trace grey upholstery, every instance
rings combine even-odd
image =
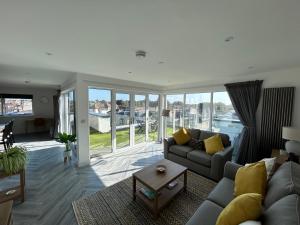
[[[234,199],[233,189],[234,191],[234,181],[228,178],[223,178],[208,196],[207,199],[219,205],[224,208]]]
[[[202,132],[198,129],[187,129],[190,133],[192,138],[197,139],[201,138],[200,137],[200,132]]]
[[[289,195],[282,198],[269,207],[263,214],[262,219],[262,223],[265,225],[299,225],[300,223],[299,212],[300,208],[299,201],[299,195],[295,194],[291,195]]]
[[[293,192],[297,192],[300,182],[299,177],[300,169],[300,165],[291,162],[286,162],[273,174],[274,181],[269,180],[268,189],[272,193],[267,193],[268,198],[271,198],[270,205],[263,211],[260,219],[263,225],[300,225],[300,219],[299,215],[300,205],[299,193],[294,195]],[[231,162],[226,162],[224,170],[224,176],[212,191],[207,198],[199,207],[187,223],[186,225],[215,225],[218,217],[222,210],[231,202],[234,197],[234,181],[237,170],[242,166]]]
[[[190,146],[186,145],[177,145],[173,138],[164,139],[164,157],[175,162],[183,165],[187,167],[195,172],[208,177],[214,180],[219,181],[223,176],[224,166],[227,161],[231,161],[233,148],[231,146],[230,140],[228,135],[220,133],[222,140],[225,149],[211,156],[211,155],[206,154],[205,150],[193,150]],[[193,138],[198,137],[202,140],[210,137],[218,133],[207,131],[203,131],[196,129],[190,129],[190,132]]]
[[[192,151],[194,150],[191,147],[183,145],[172,145],[169,149],[169,151],[177,155],[181,156],[185,158],[187,158],[187,153],[191,152]]]
[[[187,154],[187,158],[192,161],[198,163],[199,163],[205,166],[210,167],[211,167],[211,156],[205,152],[200,150],[194,150],[192,151]]]
[[[187,225],[215,225],[218,217],[221,212],[222,212],[223,208],[216,204],[208,200],[205,200],[197,210],[193,216],[186,224]]]
[[[296,193],[296,194],[300,194],[300,165],[293,162],[287,162],[282,165],[271,178],[268,184],[268,188],[264,203],[266,208],[270,207],[273,203],[285,196]]]

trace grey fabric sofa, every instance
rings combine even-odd
[[[299,196],[300,192],[300,165],[293,162],[286,162],[279,168],[268,182],[267,191],[264,201],[264,209],[260,220],[263,225],[300,225],[300,219],[299,215],[300,205],[300,200]],[[227,162],[224,171],[224,177],[217,185],[197,210],[187,223],[186,225],[215,225],[218,217],[222,210],[234,199],[234,181],[235,175],[240,165],[231,162]]]
[[[223,176],[224,166],[226,162],[231,160],[233,148],[232,148],[229,136],[225,134],[219,133],[221,136],[223,144],[225,149],[224,150],[213,155],[207,154],[204,149],[200,150],[199,149],[195,150],[191,147],[187,145],[177,145],[175,141],[172,137],[164,140],[164,157],[167,159],[188,167],[189,169],[199,174],[210,178],[218,182]],[[190,129],[191,134],[194,139],[203,140],[217,134],[213,132],[196,129]]]

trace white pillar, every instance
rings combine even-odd
[[[89,148],[89,131],[88,110],[89,106],[88,95],[88,86],[84,81],[78,80],[77,79],[76,86],[76,91],[75,89],[76,97],[75,99],[76,103],[76,130],[77,136],[78,166],[80,167],[84,166],[89,165],[90,161]]]

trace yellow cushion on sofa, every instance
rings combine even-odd
[[[239,168],[236,174],[235,179],[234,195],[237,196],[247,193],[256,193],[261,194],[264,199],[267,183],[267,173],[264,160],[259,162],[250,164],[246,166]]]
[[[218,133],[217,135],[215,135],[209,138],[204,140],[205,149],[207,153],[211,155],[223,150],[224,150],[224,148],[221,137]]]
[[[191,136],[187,129],[183,128],[180,129],[176,132],[173,134],[173,137],[176,143],[180,145],[186,144],[187,142],[191,140]]]
[[[262,197],[260,194],[254,193],[247,193],[249,194],[244,194],[237,197],[230,202],[223,210],[218,217],[216,224],[217,225],[239,225],[239,224],[248,220],[257,220],[261,214],[262,210]]]

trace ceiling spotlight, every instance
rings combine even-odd
[[[146,52],[142,50],[138,50],[137,52],[136,50],[136,56],[138,59],[142,59],[146,57]]]
[[[254,69],[254,66],[248,66],[248,69]]]
[[[128,71],[128,74],[132,74],[131,70],[129,73]]]
[[[25,84],[29,84],[31,82],[29,80],[25,80],[24,82]]]
[[[54,55],[50,52],[46,52],[45,54],[49,56],[50,56]]]
[[[225,41],[225,42],[229,42],[235,39],[234,38],[233,36],[230,36],[226,38]]]

